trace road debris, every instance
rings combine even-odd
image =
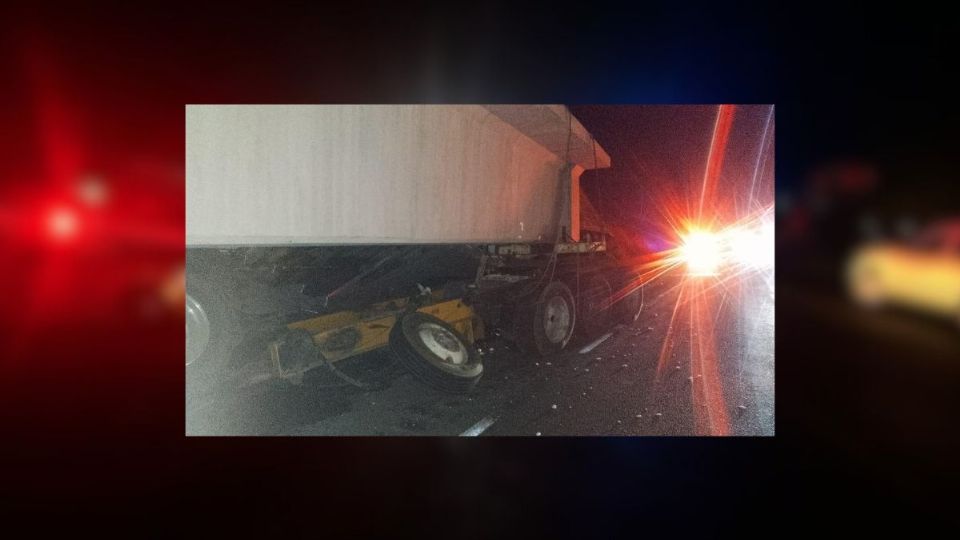
[[[582,354],[590,353],[589,352],[612,336],[613,334],[612,332],[608,332],[608,333],[602,336],[593,342],[589,344],[582,348],[578,353]]]
[[[479,421],[465,431],[460,434],[460,436],[478,436],[491,426],[495,421],[492,417],[485,417]]]

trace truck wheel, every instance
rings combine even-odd
[[[612,298],[613,292],[609,282],[603,275],[597,275],[588,279],[580,301],[582,327],[588,336],[595,335],[610,329],[612,310]]]
[[[189,283],[186,296],[186,364],[188,384],[193,383],[205,387],[222,381],[223,373],[238,336],[235,326],[232,322],[224,294],[218,289],[199,283]]]
[[[524,351],[533,352],[542,356],[563,351],[573,334],[576,321],[576,305],[570,289],[561,281],[554,281],[545,287],[534,303],[519,306],[516,317],[516,331],[518,344]]]
[[[401,365],[423,382],[438,389],[450,392],[464,393],[473,389],[482,376],[483,368],[479,353],[474,347],[470,346],[464,336],[447,323],[428,314],[417,312],[402,315],[390,332],[390,348]]]
[[[211,330],[210,322],[204,305],[190,294],[192,293],[186,293],[186,365],[188,366],[200,359],[209,347]]]

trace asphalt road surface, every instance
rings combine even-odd
[[[840,470],[860,471],[863,477],[883,478],[883,483],[925,498],[925,505],[941,505],[956,490],[956,482],[944,473],[955,469],[957,450],[955,411],[960,410],[960,333],[952,319],[929,316],[912,310],[889,307],[872,310],[858,307],[847,297],[841,283],[842,261],[805,254],[780,266],[791,271],[778,276],[778,333],[780,393],[779,423],[783,428],[780,434],[806,450],[815,447],[820,455],[847,462]],[[917,483],[925,484],[922,490],[915,487]]]
[[[388,350],[369,354],[340,367],[359,378],[380,383],[377,390],[323,386],[319,377],[306,376],[302,384],[270,383],[208,401],[186,411],[188,435],[437,436],[473,435],[508,436],[774,435],[774,297],[771,277],[752,276],[735,291],[716,287],[707,310],[714,320],[710,351],[705,352],[698,333],[691,332],[690,304],[682,303],[673,317],[681,287],[678,274],[647,285],[643,292],[643,305],[636,321],[611,328],[609,337],[588,351],[584,349],[604,336],[577,336],[562,354],[541,358],[522,355],[508,342],[493,336],[480,344],[486,372],[473,393],[465,395],[448,394],[425,387],[392,361]],[[660,360],[669,332],[671,345]],[[703,357],[716,358],[705,365]]]

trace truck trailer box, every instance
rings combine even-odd
[[[580,229],[579,177],[584,170],[610,166],[609,156],[563,105],[187,105],[186,110],[186,218],[188,247],[410,243],[459,243],[555,242],[561,230],[577,241]]]

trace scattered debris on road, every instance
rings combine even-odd
[[[608,332],[596,340],[585,346],[578,352],[581,354],[585,354],[590,352],[596,347],[611,337],[613,334],[612,332]]]
[[[491,426],[495,421],[492,417],[485,417],[459,435],[462,436],[478,436]]]

